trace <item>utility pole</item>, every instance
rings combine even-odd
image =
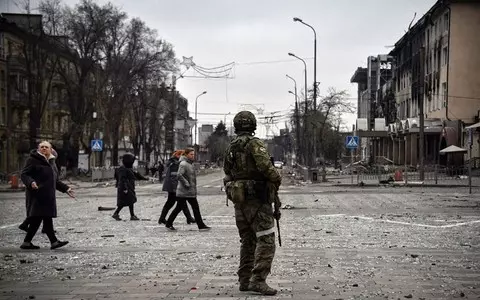
[[[419,151],[420,157],[419,155],[420,165],[419,176],[420,181],[424,181],[424,116],[425,118],[424,109],[424,105],[425,83],[425,70],[424,65],[425,51],[425,47],[421,46],[419,55],[420,61],[420,87],[419,100],[418,98],[419,104]]]

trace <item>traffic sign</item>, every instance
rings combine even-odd
[[[98,140],[99,139],[95,140],[91,140],[91,150],[95,152],[99,152],[103,151],[103,140]]]
[[[350,149],[354,149],[358,148],[359,143],[359,139],[358,136],[347,136],[346,139],[346,148]]]

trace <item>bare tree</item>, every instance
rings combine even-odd
[[[50,99],[54,79],[56,74],[56,70],[59,60],[59,53],[56,48],[53,38],[45,33],[40,15],[30,15],[30,1],[26,0],[21,4],[21,8],[26,12],[22,21],[18,22],[18,25],[10,23],[8,26],[15,32],[21,42],[15,45],[15,51],[16,55],[12,58],[22,65],[22,72],[18,74],[19,79],[14,82],[14,86],[17,93],[27,99],[27,108],[29,112],[29,144],[31,149],[36,147],[37,141],[40,138],[39,133],[42,123],[42,119]]]
[[[129,23],[125,22],[126,17],[120,16],[109,29],[109,36],[104,46],[104,51],[106,59],[104,64],[105,84],[107,88],[107,96],[104,104],[109,113],[107,121],[111,131],[112,153],[112,160],[115,165],[118,160],[118,143],[120,135],[118,129],[124,120],[125,110],[136,109],[136,131],[139,135],[133,142],[145,146],[146,133],[145,135],[146,120],[139,120],[140,117],[146,118],[150,106],[148,92],[156,77],[174,69],[175,65],[174,55],[171,45],[156,38],[156,33],[145,25],[140,19],[131,19]]]
[[[47,0],[40,3],[40,8],[46,19],[51,32],[64,35],[66,41],[63,50],[69,53],[69,59],[61,60],[57,67],[58,72],[62,79],[70,112],[71,124],[69,129],[64,135],[63,140],[69,167],[75,170],[78,166],[78,156],[81,143],[89,153],[88,143],[82,139],[86,124],[92,121],[92,114],[96,107],[97,96],[100,83],[98,77],[100,64],[103,60],[100,46],[106,38],[107,30],[111,23],[115,10],[111,3],[101,6],[90,0],[82,0],[74,8],[68,7],[61,7],[61,2],[57,0]]]
[[[338,91],[334,88],[330,87],[327,92],[327,95],[321,99],[317,110],[318,112],[316,116],[312,116],[314,125],[318,139],[317,149],[321,150],[319,154],[323,157],[322,162],[322,181],[326,181],[326,168],[325,161],[328,147],[337,147],[337,151],[342,150],[339,149],[342,145],[338,143],[340,137],[337,128],[342,116],[347,113],[353,113],[355,109],[353,103],[348,100],[348,93],[345,91]]]

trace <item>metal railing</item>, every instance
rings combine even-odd
[[[463,166],[449,167],[437,165],[424,166],[424,177],[421,181],[419,170],[415,167],[411,166],[399,166],[387,165],[383,166],[379,165],[369,167],[359,166],[353,171],[357,178],[357,184],[380,183],[392,183],[394,182],[406,184],[410,184],[447,185],[468,185],[468,166]]]

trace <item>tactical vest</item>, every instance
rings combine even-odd
[[[252,154],[246,149],[248,144],[253,140],[258,138],[252,136],[246,135],[241,135],[243,136],[238,136],[230,143],[228,155],[227,159],[228,159],[232,166],[231,175],[232,173],[233,180],[246,180],[265,181],[266,179],[264,175],[258,171],[257,167]]]

